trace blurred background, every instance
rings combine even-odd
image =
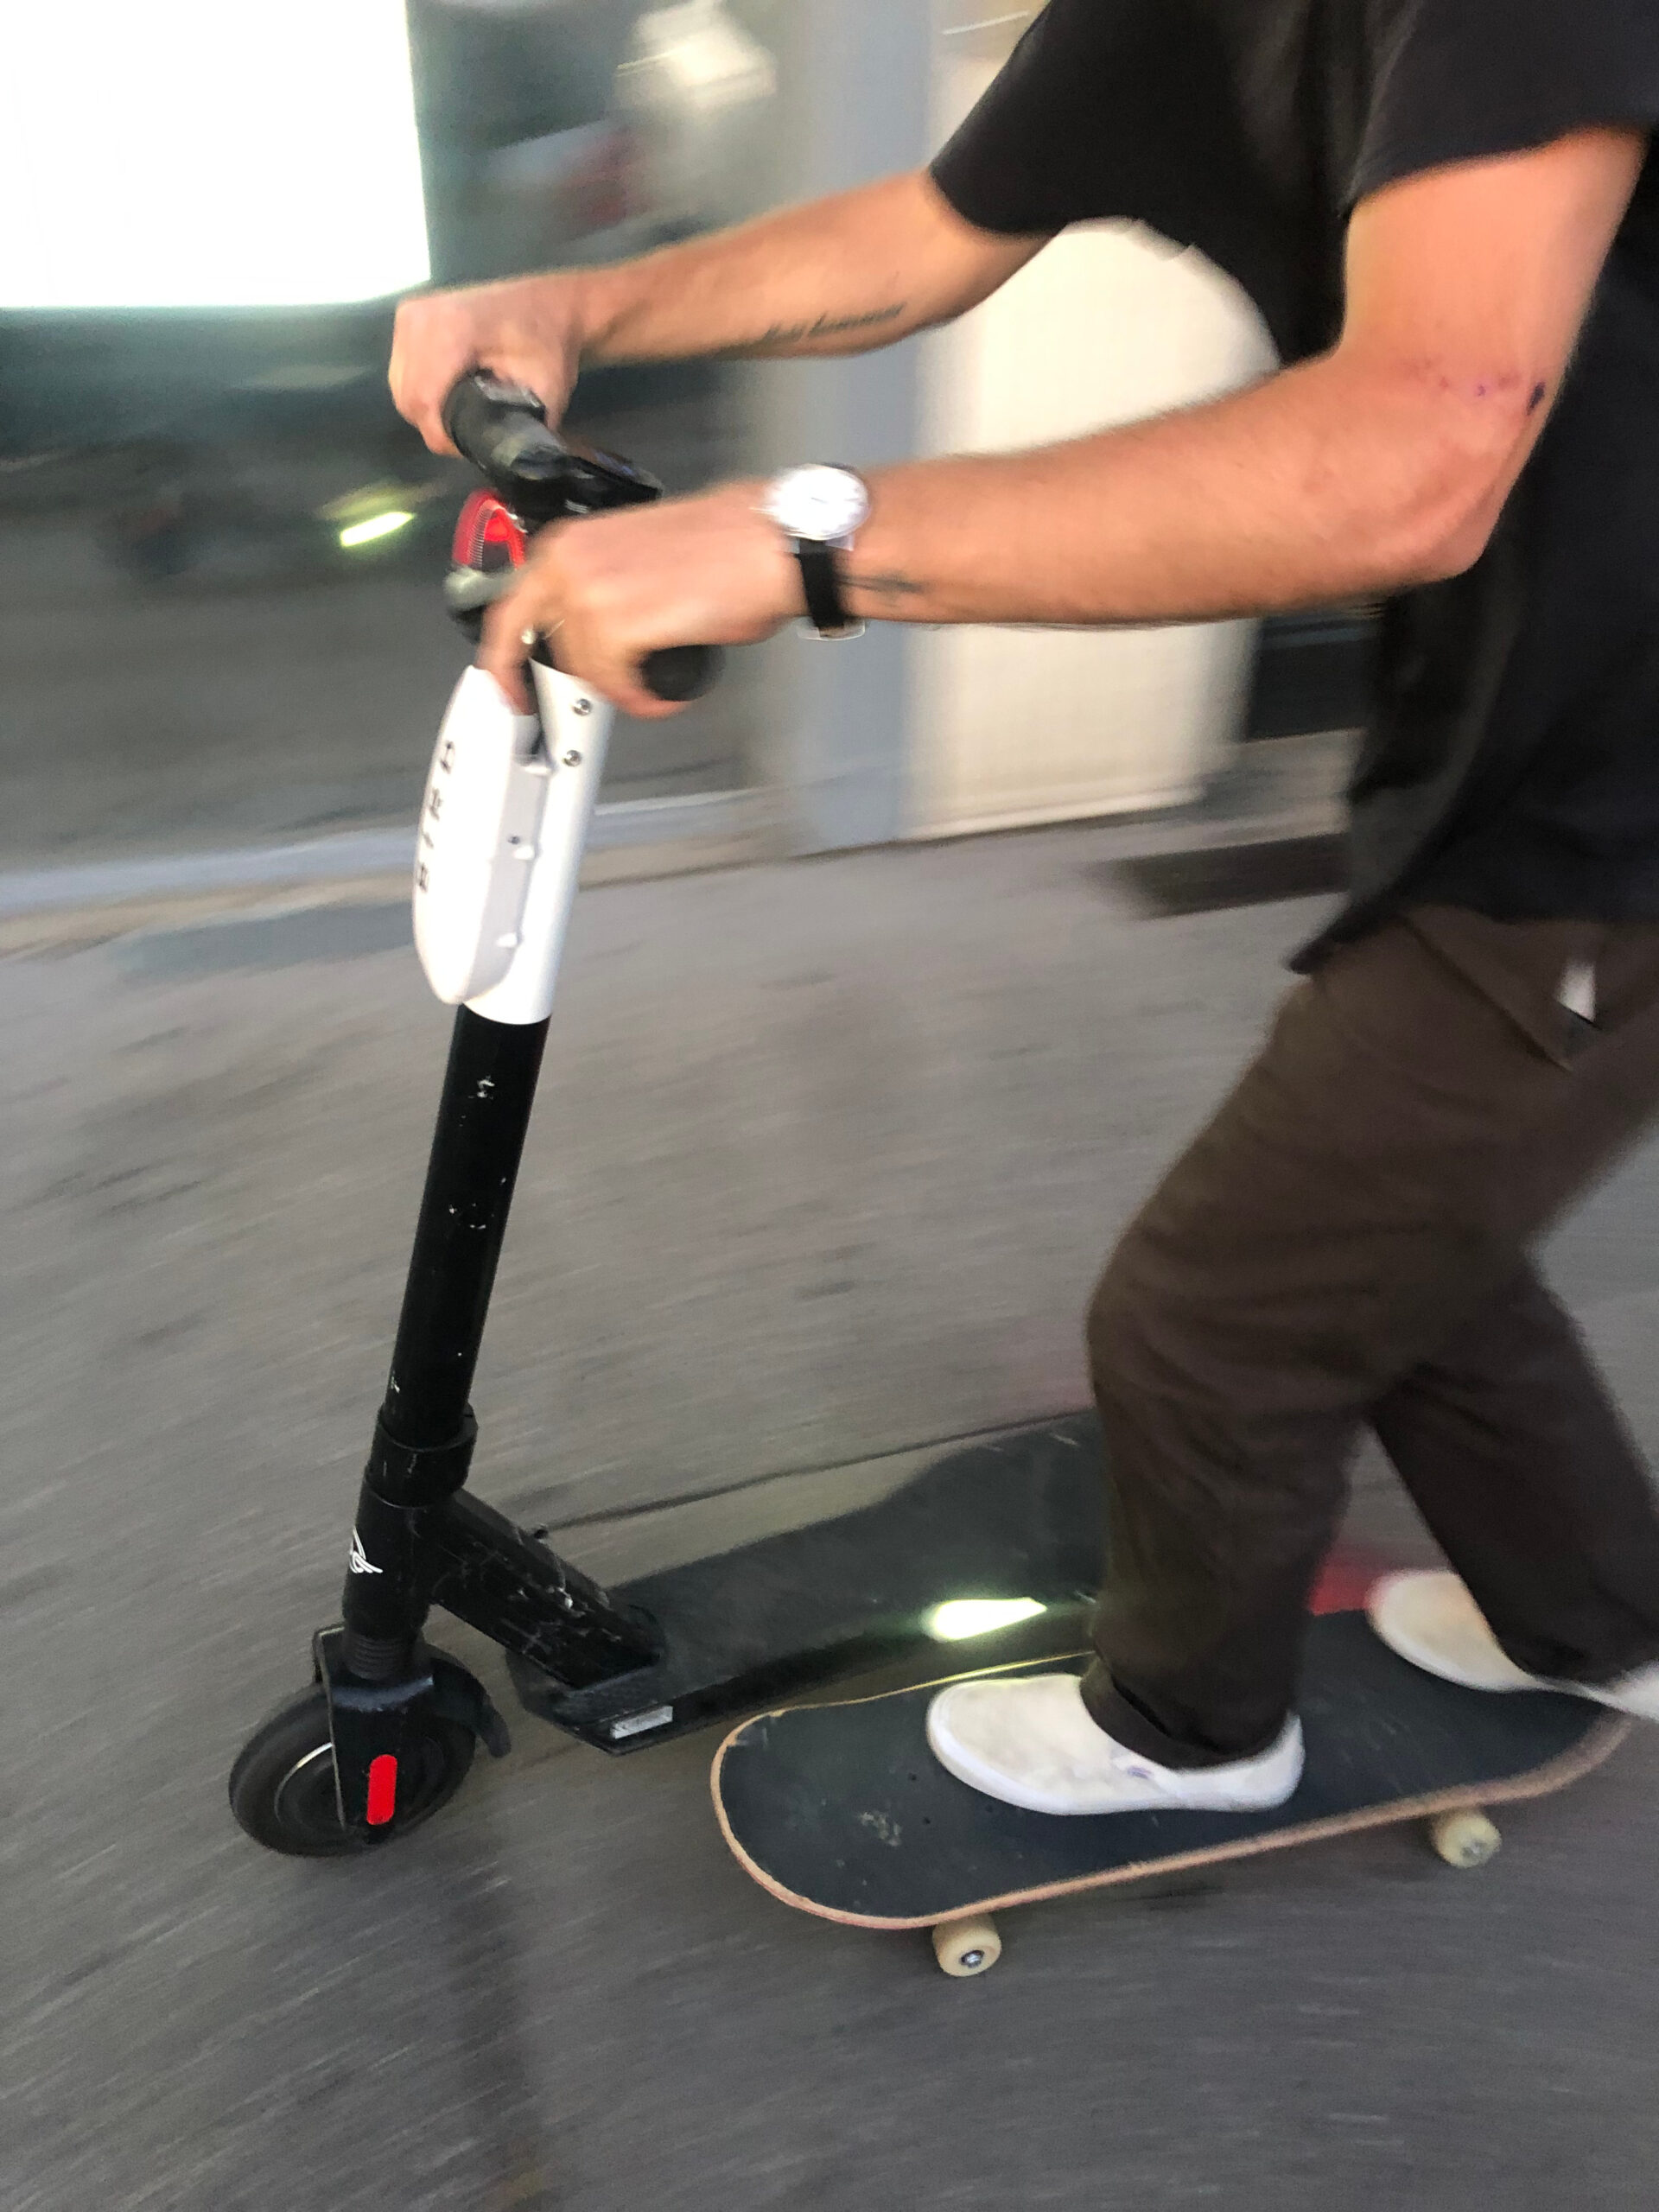
[[[14,97],[0,166],[15,222],[0,245],[0,866],[256,847],[270,875],[282,843],[408,823],[436,711],[461,653],[434,595],[466,471],[431,458],[391,410],[384,383],[392,306],[401,290],[626,254],[925,157],[993,72],[1032,10],[910,2],[875,24],[766,0],[375,0],[236,10],[172,0],[143,10],[31,10],[16,31],[13,87],[74,75],[75,157],[65,159],[58,106]],[[739,660],[721,695],[679,720],[618,733],[601,839],[625,848],[798,851],[1193,801],[1236,760],[1239,742],[1351,725],[1363,700],[1365,625],[1359,611],[1252,629],[1115,639],[878,639],[849,667],[790,643]],[[1266,353],[1249,310],[1214,275],[1117,229],[1072,235],[961,329],[862,363],[607,370],[583,378],[571,419],[680,489],[810,454],[872,460],[917,450],[1034,442],[1208,391],[1262,366]],[[1036,731],[1024,702],[1037,683],[1046,703]],[[1010,760],[1009,715],[1026,734]]]
[[[407,288],[620,254],[921,162],[968,108],[1033,11],[988,0],[85,0],[10,11],[0,95],[0,2208],[22,2212],[861,2212],[863,2206],[1393,2212],[1622,2212],[1652,2197],[1659,1955],[1651,1928],[1653,1732],[1573,1790],[1517,1811],[1500,1859],[1466,1878],[1391,1834],[1022,1914],[990,1982],[945,1983],[920,1945],[810,1923],[761,1895],[730,1859],[708,1814],[706,1737],[613,1763],[520,1714],[493,1646],[435,1623],[510,1714],[515,1751],[395,1851],[350,1866],[278,1862],[239,1834],[224,1802],[230,1761],[264,1710],[306,1682],[308,1635],[332,1607],[395,1319],[449,1027],[410,950],[411,827],[438,718],[467,652],[437,592],[467,471],[427,455],[385,394],[393,302]],[[880,1496],[963,1438],[1002,1433],[1086,1404],[1079,1316],[1111,1239],[1247,1058],[1341,874],[1341,784],[1368,683],[1366,608],[1273,623],[1101,634],[873,631],[855,646],[779,637],[683,717],[617,731],[479,1372],[477,1489],[609,1581]],[[608,371],[582,380],[572,420],[681,490],[740,469],[1039,442],[1213,391],[1268,365],[1257,321],[1214,270],[1145,233],[1109,226],[1068,233],[960,327],[859,361]],[[1550,1243],[1548,1265],[1658,1455],[1659,1178],[1643,1153]],[[1361,1454],[1345,1543],[1362,1564],[1434,1557],[1377,1452]]]

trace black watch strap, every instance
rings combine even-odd
[[[863,624],[849,615],[842,599],[839,575],[836,563],[836,546],[831,543],[798,537],[792,541],[800,569],[808,619],[821,637],[832,639],[859,635]]]

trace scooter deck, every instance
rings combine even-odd
[[[721,1831],[746,1872],[781,1901],[822,1917],[874,1929],[936,1928],[969,1915],[1310,1841],[1363,1828],[1544,1794],[1564,1786],[1607,1758],[1630,1724],[1588,1701],[1547,1692],[1486,1695],[1444,1682],[1400,1660],[1378,1640],[1363,1612],[1348,1611],[1311,1621],[1300,1706],[1307,1751],[1304,1778],[1290,1801],[1274,1810],[1223,1814],[1177,1810],[1062,1818],[1025,1812],[967,1787],[940,1768],[926,1745],[924,1719],[938,1683],[867,1700],[786,1709],[750,1719],[725,1739],[715,1760],[711,1783]],[[1072,1661],[996,1672],[1078,1671]]]
[[[1105,1524],[1098,1428],[1092,1415],[1081,1414],[944,1454],[872,1504],[609,1587],[613,1602],[645,1611],[663,1624],[666,1645],[658,1664],[584,1690],[566,1690],[535,1666],[510,1661],[520,1698],[531,1711],[612,1751],[628,1751],[809,1687],[889,1664],[918,1649],[985,1660],[1075,1649],[1100,1578]],[[964,1598],[1033,1600],[1045,1610],[1014,1642],[938,1643],[931,1621],[939,1604]]]

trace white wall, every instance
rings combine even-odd
[[[1254,625],[1236,623],[1099,632],[964,629],[919,634],[912,650],[908,834],[926,836],[1172,804],[1193,796],[1224,756],[1241,716]],[[1240,290],[1206,262],[1128,226],[1084,226],[1063,234],[978,311],[925,342],[922,407],[925,451],[1004,449],[1048,442],[1205,397],[1265,372],[1274,359],[1263,327]],[[935,92],[940,142],[989,80],[998,60],[983,38],[956,42],[943,37]]]

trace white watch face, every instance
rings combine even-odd
[[[861,479],[849,470],[827,464],[808,464],[790,470],[771,482],[765,504],[766,512],[789,536],[831,543],[851,537],[868,516],[869,495]]]

